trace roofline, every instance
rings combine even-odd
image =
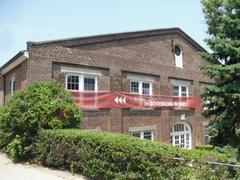
[[[27,54],[26,56],[27,51],[25,50],[21,50],[23,51],[20,51],[13,57],[3,65],[0,67],[0,73],[2,76],[2,71],[11,64],[15,62],[19,57],[24,56],[25,56],[27,60],[28,56]]]
[[[97,43],[109,41],[119,40],[133,38],[149,37],[153,36],[169,34],[178,34],[185,38],[186,40],[200,51],[205,52],[207,52],[204,48],[187,34],[184,31],[177,27],[172,27],[174,28],[153,29],[149,30],[137,31],[114,33],[99,35],[88,36],[71,38],[60,39],[45,41],[37,41],[39,42],[29,41],[28,40],[27,45],[39,46],[44,45],[49,45],[53,44],[60,45],[63,43],[69,42],[69,45],[70,46],[74,46],[74,42],[77,41],[76,45],[88,44],[93,43]],[[64,45],[67,46],[68,46],[68,45]]]

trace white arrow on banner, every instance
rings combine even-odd
[[[126,104],[126,97],[120,97],[122,96],[118,97],[118,95],[114,100],[117,104],[119,104],[117,103],[124,104],[122,103]]]

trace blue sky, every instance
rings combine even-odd
[[[66,38],[111,33],[151,29],[174,27],[179,27],[183,30],[204,47],[207,48],[203,40],[207,37],[206,32],[207,28],[201,8],[200,0],[185,0],[183,1],[175,0],[100,0],[17,0],[0,0],[0,66],[2,65],[21,50],[26,49],[26,42]]]

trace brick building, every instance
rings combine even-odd
[[[1,67],[0,88],[0,105],[4,105],[15,90],[23,89],[27,84],[33,81],[43,81],[55,79],[63,83],[67,89],[95,91],[124,92],[150,95],[181,96],[198,96],[205,86],[214,83],[211,79],[203,75],[198,65],[210,63],[200,57],[199,52],[205,51],[201,46],[179,28],[171,28],[167,29],[162,29],[122,33],[67,39],[38,42],[27,42],[27,51],[22,51]],[[99,108],[83,109],[84,117],[82,124],[83,128],[100,130],[130,134],[142,138],[165,141],[179,147],[190,148],[205,142],[204,127],[208,121],[201,116],[201,108],[142,108]]]

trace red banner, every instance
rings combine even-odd
[[[192,97],[181,97],[171,96],[149,95],[143,95],[130,93],[120,92],[97,92],[83,91],[85,92],[77,91],[70,91],[73,98],[79,107],[84,108],[174,108],[191,109],[195,109],[200,107],[200,103],[201,103],[200,97],[196,96]]]

